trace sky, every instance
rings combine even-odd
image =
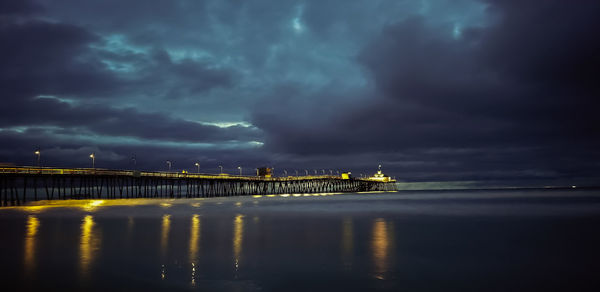
[[[157,1],[6,0],[0,3],[0,163],[36,165],[35,149],[40,149],[42,166],[91,167],[90,153],[95,153],[97,168],[165,170],[169,159],[174,170],[196,171],[196,161],[204,172],[218,172],[219,165],[232,174],[240,165],[247,175],[260,166],[274,167],[276,173],[350,171],[355,175],[372,174],[380,163],[384,172],[403,182],[489,186],[600,185],[600,73],[600,1],[549,1],[456,0],[339,0],[293,1],[189,0]]]

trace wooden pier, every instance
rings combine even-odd
[[[299,176],[277,177],[243,176],[224,174],[183,173],[167,172],[153,172],[126,170],[54,168],[14,167],[0,167],[0,204],[4,206],[19,205],[31,200],[84,199],[154,198],[194,198],[297,193],[355,192],[374,191],[395,191],[397,185],[393,182],[384,182],[357,178],[343,179],[339,176],[326,175],[318,176]]]

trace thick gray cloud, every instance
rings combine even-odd
[[[93,150],[105,158],[105,167],[130,167],[132,153],[139,157],[139,167],[162,169],[165,159],[180,161],[183,169],[198,160],[214,169],[219,164],[248,166],[271,165],[279,169],[343,169],[365,174],[382,162],[387,171],[407,181],[442,180],[478,181],[482,184],[597,184],[600,153],[597,68],[600,62],[600,43],[593,33],[600,27],[596,16],[600,8],[593,0],[570,5],[562,1],[357,1],[176,1],[21,1],[0,5],[0,85],[3,89],[0,113],[0,161],[29,164],[32,148],[42,146],[48,163],[78,166],[87,163],[85,154]]]

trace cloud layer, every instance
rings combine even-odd
[[[0,5],[0,87],[2,91],[0,113],[0,162],[32,165],[34,148],[41,147],[46,165],[88,166],[87,155],[95,151],[101,167],[130,168],[134,156],[138,168],[163,169],[165,160],[173,160],[178,168],[191,169],[197,160],[210,172],[222,165],[233,170],[240,164],[249,170],[264,164],[287,170],[351,170],[355,173],[370,173],[377,164],[383,164],[387,172],[404,181],[468,181],[485,185],[598,184],[600,171],[599,94],[600,42],[594,33],[600,26],[597,16],[600,6],[595,0],[573,5],[560,1],[374,1],[301,1],[294,3],[278,1],[172,1],[150,4],[145,1],[97,1],[92,3],[66,0],[58,1],[16,1]]]

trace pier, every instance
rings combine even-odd
[[[328,175],[273,177],[220,174],[161,172],[80,168],[0,167],[0,204],[4,206],[19,205],[31,200],[92,199],[151,198],[195,198],[298,193],[389,191],[397,190],[395,182],[385,182],[362,178],[344,178],[340,176]]]

